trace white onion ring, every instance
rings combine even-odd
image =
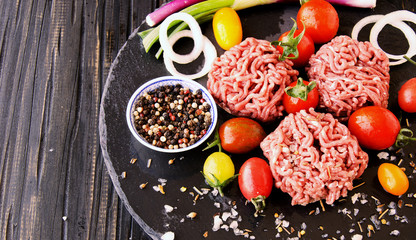
[[[402,21],[410,21],[416,24],[416,14],[405,10],[400,10],[384,15],[372,15],[364,18],[357,22],[352,31],[351,35],[352,39],[358,40],[358,35],[362,28],[368,24],[372,23],[376,23],[372,28],[370,32],[370,41],[374,47],[381,49],[379,45],[377,40],[379,34],[384,26],[388,24],[402,31],[404,34],[409,44],[409,48],[406,54],[400,55],[396,55],[388,53],[383,50],[389,59],[397,60],[399,61],[390,61],[389,66],[398,65],[407,61],[403,56],[413,57],[416,53],[416,45],[412,45],[411,43],[416,43],[416,34],[412,28],[407,24]]]
[[[371,15],[363,18],[355,24],[352,30],[351,37],[352,39],[357,40],[358,40],[358,37],[359,33],[366,25],[377,22],[380,19],[385,15]]]
[[[203,36],[200,28],[198,23],[190,14],[184,13],[179,12],[171,15],[165,19],[162,23],[160,27],[159,34],[159,41],[162,48],[164,52],[164,57],[167,56],[172,60],[178,63],[183,64],[189,63],[195,60],[200,55],[203,50]],[[194,42],[194,47],[192,51],[188,54],[181,55],[174,52],[172,48],[173,44],[169,44],[168,35],[167,37],[168,29],[170,23],[177,20],[181,20],[188,24],[188,25],[191,30],[192,35],[191,36]]]
[[[385,54],[391,59],[401,59],[395,62],[391,62],[390,65],[397,65],[407,61],[407,60],[402,57],[406,56],[410,58],[416,55],[416,35],[412,28],[402,21],[408,21],[412,22],[416,24],[416,14],[406,10],[399,10],[386,15],[375,23],[370,32],[370,42],[376,47],[380,48],[377,42],[377,39],[380,32],[386,24],[390,24],[394,26],[393,24],[400,23],[404,24],[404,25],[399,28],[404,34],[409,44],[409,48],[406,54],[399,55]],[[407,27],[404,27],[405,24]]]
[[[194,74],[188,75],[180,73],[177,71],[173,63],[173,60],[168,57],[166,51],[164,51],[164,63],[167,69],[172,75],[177,76],[184,77],[192,79],[196,79],[202,77],[208,73],[211,69],[212,65],[215,60],[217,56],[217,52],[215,47],[209,39],[203,35],[203,43],[204,47],[203,51],[205,59],[204,65],[202,69],[198,72]],[[177,40],[183,37],[192,37],[192,32],[188,30],[183,30],[173,35],[169,40],[169,44],[173,46]]]

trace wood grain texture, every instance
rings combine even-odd
[[[98,129],[98,115],[102,91],[111,63],[134,28],[140,25],[146,14],[160,5],[163,1],[140,0],[104,1],[67,1],[63,0],[15,1],[0,1],[0,188],[0,239],[149,239],[132,219],[117,196],[104,166],[100,151]]]

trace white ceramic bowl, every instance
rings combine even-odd
[[[126,117],[129,129],[135,138],[142,144],[147,147],[156,151],[167,153],[175,153],[187,151],[193,149],[197,147],[201,144],[206,141],[215,130],[218,118],[217,108],[215,102],[213,98],[206,88],[197,82],[186,78],[171,76],[164,77],[160,77],[147,82],[137,89],[131,97],[128,104],[126,112]],[[166,149],[159,147],[153,145],[146,141],[136,130],[134,124],[134,118],[133,113],[135,109],[135,105],[139,98],[144,94],[165,85],[175,85],[180,84],[184,87],[189,88],[191,92],[197,91],[199,89],[201,90],[203,97],[210,106],[211,123],[205,135],[195,143],[189,146],[183,148],[173,149]]]

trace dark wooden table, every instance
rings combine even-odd
[[[137,239],[146,240],[150,239],[132,218],[123,205],[115,191],[104,163],[101,153],[98,126],[101,95],[112,62],[132,31],[141,24],[146,15],[166,1],[160,0],[132,0],[110,1],[30,0],[20,1],[0,0],[0,201],[0,239]],[[403,4],[409,4],[410,0],[402,0]]]
[[[1,0],[0,5],[0,212],[0,239],[148,239],[126,210],[115,192],[101,156],[98,129],[98,118],[102,90],[111,64],[119,50],[133,30],[138,27],[147,14],[165,1],[143,0],[99,1],[91,0],[79,1],[57,0],[52,1],[38,0],[17,1]]]

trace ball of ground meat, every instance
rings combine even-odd
[[[346,126],[337,120],[329,113],[317,113],[312,108],[308,111],[302,110],[295,114],[290,114],[283,119],[277,128],[262,141],[260,146],[268,160],[275,180],[275,186],[292,197],[292,205],[303,205],[320,200],[325,199],[327,204],[331,204],[340,197],[345,197],[353,187],[352,181],[362,175],[368,164],[368,155],[360,147],[356,138],[350,132]]]
[[[213,96],[218,105],[228,112],[236,116],[253,118],[261,122],[269,122],[283,115],[284,108],[281,102],[284,92],[285,87],[297,79],[298,71],[291,68],[293,64],[291,60],[279,61],[280,52],[267,41],[253,38],[248,38],[232,48],[216,59],[208,76],[207,87],[209,91]]]
[[[316,81],[318,90],[320,94],[320,100],[319,107],[332,114],[341,121],[346,121],[353,111],[364,106],[371,105],[387,107],[389,95],[389,83],[390,79],[389,70],[389,60],[383,51],[372,46],[371,42],[362,42],[354,40],[347,36],[338,36],[328,43],[322,46],[310,59],[307,71],[310,81]]]

